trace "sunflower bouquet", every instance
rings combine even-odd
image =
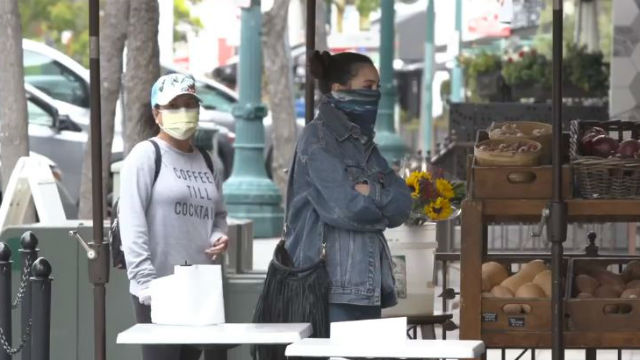
[[[410,225],[420,225],[429,221],[437,221],[446,220],[452,217],[457,211],[457,207],[464,196],[464,187],[463,183],[455,183],[445,179],[439,171],[412,171],[405,180],[407,185],[412,192],[413,205],[411,213],[407,223]]]

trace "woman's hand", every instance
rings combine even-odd
[[[359,183],[355,185],[355,190],[362,194],[366,196],[369,195],[370,191],[370,187],[368,184],[364,183]]]
[[[205,250],[205,253],[210,256],[211,256],[212,260],[215,260],[219,254],[221,254],[227,250],[229,239],[228,237],[223,235],[215,241],[212,247]]]

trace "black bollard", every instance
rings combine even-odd
[[[37,258],[38,251],[37,247],[38,243],[38,239],[32,231],[27,231],[22,236],[20,241],[21,245],[20,252],[22,256],[23,266],[23,275],[22,280],[28,280],[32,277],[31,266]],[[27,281],[22,295],[21,310],[22,336],[26,338],[27,333],[29,326],[29,322],[31,318],[31,287]],[[21,353],[21,360],[31,360],[31,352],[30,339],[29,337]]]
[[[12,343],[11,304],[12,300],[11,281],[11,251],[9,247],[6,243],[0,242],[0,332],[0,360],[11,360],[11,355],[7,351],[7,347],[10,347]]]
[[[50,360],[50,331],[51,309],[51,265],[46,259],[41,257],[36,260],[32,267],[31,287],[32,291],[31,314],[32,314],[31,335],[31,359],[36,360]]]

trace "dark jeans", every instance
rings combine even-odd
[[[203,350],[193,346],[180,345],[142,345],[143,360],[199,360]],[[150,306],[144,305],[140,303],[138,298],[132,295],[136,319],[137,323],[151,323]],[[204,360],[226,360],[226,349],[208,349],[204,351]]]
[[[367,306],[348,304],[331,303],[329,307],[329,318],[330,322],[350,321],[361,320],[377,319],[381,318],[381,306]]]

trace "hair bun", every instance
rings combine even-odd
[[[316,50],[314,50],[310,60],[310,70],[313,77],[319,80],[323,80],[328,78],[331,59],[331,54],[326,51],[321,52]]]

